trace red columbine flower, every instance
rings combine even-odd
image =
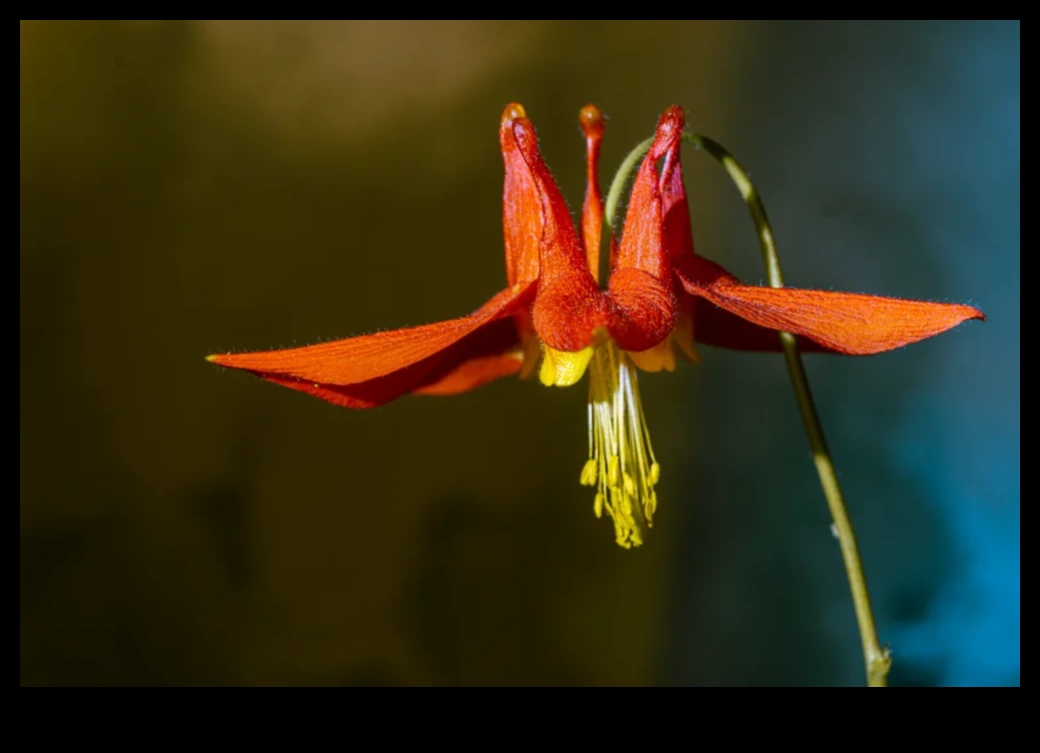
[[[589,104],[579,115],[587,144],[587,187],[579,232],[538,149],[534,129],[520,104],[505,108],[499,134],[505,167],[504,224],[507,287],[470,315],[448,321],[285,350],[209,356],[209,360],[349,408],[375,407],[406,394],[448,395],[464,392],[503,376],[532,374],[540,362],[540,378],[545,385],[572,386],[589,370],[589,459],[581,473],[581,483],[596,487],[594,510],[611,514],[620,546],[639,545],[656,507],[655,487],[660,474],[644,419],[635,368],[652,371],[675,369],[675,351],[695,359],[694,341],[745,350],[778,349],[777,330],[796,333],[807,350],[862,355],[893,349],[940,333],[968,319],[985,317],[974,307],[824,291],[747,286],[713,262],[694,253],[679,155],[684,113],[675,105],[661,116],[652,145],[634,181],[620,243],[611,238],[610,275],[604,290],[597,283],[603,210],[597,171],[603,125],[600,110]]]

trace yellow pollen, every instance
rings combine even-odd
[[[587,486],[592,486],[596,485],[597,475],[597,469],[595,460],[592,459],[588,460],[583,468],[580,481],[581,484]]]
[[[598,487],[594,502],[594,512],[599,518],[605,510],[613,518],[617,543],[624,548],[641,545],[645,529],[650,527],[657,502],[655,488],[660,476],[660,467],[654,456],[642,408],[634,363],[610,340],[595,347],[588,365],[590,380],[588,415],[589,419],[589,459],[581,471],[581,484]]]

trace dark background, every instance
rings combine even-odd
[[[205,363],[206,353],[288,346],[464,315],[504,286],[498,118],[506,102],[521,101],[539,129],[544,154],[573,207],[581,204],[583,155],[576,112],[591,100],[610,116],[602,166],[606,179],[669,103],[685,106],[691,128],[724,142],[751,170],[775,224],[788,284],[977,304],[990,318],[905,350],[870,358],[810,357],[809,371],[862,544],[883,640],[893,644],[895,684],[1017,684],[1019,680],[1020,31],[1018,23],[26,23],[20,26],[20,669],[22,684],[860,684],[864,673],[847,585],[781,358],[702,349],[700,364],[642,379],[646,412],[663,470],[657,526],[641,551],[621,551],[577,480],[586,452],[585,385],[563,390],[507,379],[458,398],[408,398],[374,411],[350,412]],[[697,249],[751,282],[764,278],[753,232],[737,194],[710,158],[684,153]]]

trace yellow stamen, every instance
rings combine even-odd
[[[580,481],[581,485],[592,486],[596,485],[597,475],[597,470],[596,463],[593,459],[589,459],[583,468]]]
[[[598,518],[605,509],[613,518],[617,543],[626,548],[640,545],[643,540],[643,528],[651,526],[657,500],[654,488],[660,477],[660,467],[654,456],[643,413],[634,365],[626,354],[610,340],[594,348],[590,363],[589,422],[589,460],[582,470],[581,483],[598,486],[593,508]]]

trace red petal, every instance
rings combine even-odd
[[[509,354],[470,358],[436,381],[429,383],[413,392],[417,394],[444,396],[463,393],[499,378],[513,375],[520,371],[523,364],[523,355],[518,349]],[[519,345],[519,339],[512,343],[515,347]]]
[[[666,285],[650,273],[636,268],[629,267],[615,270],[609,280],[609,306],[607,310],[607,327],[611,336],[623,350],[642,351],[653,347],[667,338],[675,326],[677,310],[672,284]]]
[[[663,240],[667,256],[671,264],[679,263],[681,259],[694,253],[693,241],[686,193],[682,173],[680,157],[679,141],[676,146],[666,154],[661,173],[660,188],[662,199],[663,229]]]
[[[539,270],[539,243],[542,236],[542,206],[541,199],[525,160],[519,150],[513,129],[514,122],[518,119],[527,117],[521,105],[514,103],[506,107],[501,120],[499,137],[505,168],[503,215],[507,280],[510,285],[537,279]]]
[[[513,125],[517,146],[524,159],[541,200],[542,235],[539,244],[539,279],[538,292],[533,308],[533,325],[540,339],[554,349],[568,351],[580,350],[590,343],[594,328],[606,324],[605,299],[588,268],[588,262],[561,192],[540,154],[532,123],[524,118],[518,118]]]
[[[512,322],[507,319],[500,319],[483,327],[441,352],[387,375],[356,384],[342,385],[322,384],[296,378],[260,372],[254,372],[267,381],[300,391],[341,406],[356,409],[375,407],[391,401],[405,394],[446,395],[468,391],[498,378],[516,373],[523,364],[518,350],[519,340]]]
[[[510,371],[506,363],[496,360],[519,346],[519,337],[514,323],[509,317],[523,310],[533,293],[534,285],[530,283],[503,291],[470,316],[434,324],[379,333],[299,348],[264,352],[210,356],[209,360],[225,366],[247,370],[269,381],[308,393],[339,405],[355,408],[377,406],[404,394],[427,388],[433,394],[447,394],[464,391],[519,369],[520,362]]]
[[[676,318],[676,302],[673,293],[674,283],[668,270],[670,265],[664,241],[664,219],[657,163],[664,155],[670,155],[666,167],[671,163],[672,154],[677,159],[684,119],[681,108],[674,106],[669,108],[659,120],[654,141],[644,158],[631,192],[621,242],[612,259],[612,270],[608,285],[610,305],[608,326],[609,332],[622,349],[633,351],[642,351],[654,347],[665,339],[674,327]]]
[[[777,330],[762,327],[726,310],[703,298],[692,298],[692,302],[683,304],[693,308],[693,331],[696,342],[713,346],[745,351],[755,351],[776,352],[782,350]],[[837,352],[802,336],[797,336],[799,347],[802,352]]]
[[[657,170],[657,161],[666,155],[677,164],[681,136],[684,125],[683,111],[677,106],[671,106],[660,118],[653,143],[643,161],[632,187],[621,242],[613,262],[615,269],[631,267],[638,268],[670,284],[664,239],[662,197]]]
[[[864,355],[887,351],[939,334],[969,319],[986,319],[981,311],[968,305],[935,303],[857,294],[801,289],[760,287],[744,285],[720,266],[700,256],[692,256],[676,267],[676,274],[687,292],[705,299],[725,310],[761,327],[805,336],[830,350],[845,354]],[[733,340],[714,343],[743,349],[749,341],[751,330],[742,329],[726,332],[716,316],[715,322],[709,318],[707,336],[729,335]],[[695,319],[694,326],[700,336],[701,323]]]
[[[514,121],[513,130],[518,148],[523,157],[540,198],[542,233],[539,244],[540,263],[539,268],[540,281],[551,283],[558,279],[566,279],[568,284],[583,277],[596,289],[595,281],[592,277],[566,203],[560,190],[539,151],[533,125],[524,117]]]

